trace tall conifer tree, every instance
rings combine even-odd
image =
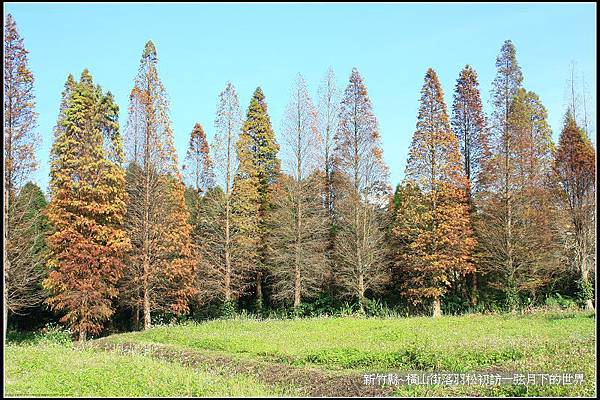
[[[248,248],[249,256],[248,260],[253,260],[256,276],[255,286],[256,292],[256,308],[261,310],[263,302],[263,277],[267,269],[268,262],[267,239],[269,233],[267,229],[266,218],[267,213],[272,209],[273,203],[272,192],[280,171],[280,162],[277,156],[279,149],[271,124],[266,102],[262,89],[258,86],[252,97],[237,145],[238,170],[234,184],[234,189],[237,229],[243,233],[238,240],[242,242]]]
[[[537,95],[522,88],[522,75],[516,59],[516,52],[513,43],[506,40],[496,61],[498,72],[493,84],[492,96],[494,107],[490,142],[491,156],[484,161],[479,177],[480,189],[475,200],[480,214],[476,222],[479,242],[477,257],[479,269],[490,287],[497,289],[504,297],[506,305],[513,310],[527,297],[535,299],[540,288],[547,284],[560,271],[556,267],[557,244],[555,207],[552,203],[550,176],[551,172],[553,145],[546,111]]]
[[[282,134],[287,174],[281,174],[278,184],[273,192],[274,206],[267,218],[272,228],[269,240],[269,249],[272,271],[275,277],[274,297],[292,303],[294,307],[298,307],[302,299],[313,295],[321,288],[326,267],[325,256],[325,249],[327,234],[327,211],[323,208],[321,195],[326,184],[318,172],[319,168],[319,149],[321,142],[317,124],[317,114],[302,76],[299,74],[291,91],[291,98],[287,106],[282,127]]]
[[[3,149],[4,157],[3,259],[4,305],[4,333],[6,334],[7,322],[9,312],[20,312],[41,302],[40,292],[36,290],[36,284],[32,284],[31,280],[24,281],[11,278],[31,274],[32,278],[37,275],[32,268],[36,264],[26,257],[18,257],[22,252],[22,231],[12,229],[17,225],[22,229],[27,222],[23,219],[26,209],[17,207],[15,200],[22,186],[36,168],[35,152],[41,140],[35,129],[37,124],[37,114],[35,110],[34,77],[28,66],[28,52],[25,48],[23,38],[21,38],[12,15],[7,14],[4,33],[4,56],[3,61],[4,83],[3,119],[4,143]],[[28,288],[26,282],[30,283]]]
[[[459,140],[463,164],[463,171],[468,182],[467,191],[469,201],[471,218],[475,217],[476,213],[472,199],[472,193],[478,191],[478,176],[481,169],[481,165],[490,155],[488,133],[479,90],[479,84],[475,70],[468,64],[461,72],[457,81],[454,94],[452,127]],[[477,304],[477,271],[473,267],[473,271],[469,274],[470,279],[471,304]]]
[[[150,40],[145,47],[136,79],[130,97],[129,116],[126,136],[128,165],[127,172],[127,189],[129,196],[126,221],[126,227],[133,246],[121,284],[122,293],[121,302],[133,311],[135,324],[138,325],[139,313],[143,312],[143,325],[145,329],[151,327],[151,313],[158,313],[179,315],[189,311],[188,302],[197,292],[194,276],[194,262],[188,211],[185,201],[185,189],[178,165],[169,115],[169,106],[165,89],[158,75],[157,67],[158,59],[154,44]]]
[[[88,71],[84,69],[79,82],[70,84],[69,92],[59,118],[57,134],[51,150],[51,200],[47,209],[47,215],[54,231],[47,241],[51,254],[48,264],[51,270],[44,284],[52,295],[47,301],[51,308],[64,314],[60,321],[67,323],[80,340],[85,340],[88,333],[94,334],[101,331],[103,324],[113,313],[114,308],[112,302],[117,295],[116,284],[123,271],[123,257],[131,245],[122,226],[126,207],[125,175],[121,164],[123,152],[118,122],[118,108],[109,92],[105,94],[100,87],[93,84],[92,78]]]
[[[472,235],[466,191],[468,184],[462,168],[458,137],[451,130],[446,107],[443,98],[443,92],[435,71],[428,69],[422,90],[417,125],[409,151],[409,158],[406,168],[406,181],[419,189],[408,197],[419,204],[409,204],[411,212],[401,207],[396,220],[397,225],[394,231],[397,237],[409,242],[400,247],[395,264],[405,272],[404,293],[415,302],[431,301],[433,316],[441,316],[441,299],[451,285],[460,277],[473,270],[471,253],[475,243]]]
[[[219,96],[215,121],[215,135],[210,150],[213,156],[216,188],[208,192],[201,201],[196,229],[203,253],[202,267],[199,271],[199,287],[203,301],[222,301],[229,303],[238,299],[248,286],[248,270],[253,264],[254,247],[244,242],[243,237],[246,209],[236,211],[234,204],[246,204],[243,198],[239,198],[237,188],[235,191],[237,199],[233,198],[234,188],[234,180],[237,168],[237,144],[242,124],[242,116],[237,93],[233,84],[229,81]]]
[[[336,216],[338,227],[335,240],[337,264],[336,274],[347,295],[357,298],[361,307],[365,304],[367,290],[378,290],[388,278],[387,254],[382,216],[389,200],[389,188],[387,182],[388,171],[383,159],[383,154],[377,120],[374,114],[365,83],[355,67],[351,74],[340,105],[338,128],[335,135],[335,149],[334,154],[337,174],[339,174],[337,193],[339,197],[336,206]]]
[[[567,253],[568,259],[573,260],[571,263],[579,274],[580,296],[584,303],[586,309],[594,309],[593,291],[590,279],[590,274],[595,263],[595,244],[594,223],[596,218],[595,185],[595,150],[583,129],[578,126],[572,113],[569,111],[566,115],[553,165],[553,171],[560,185],[560,199],[570,222],[568,231],[573,234],[567,248],[573,249]]]

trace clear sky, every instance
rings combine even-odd
[[[159,58],[159,73],[169,95],[176,146],[181,164],[194,122],[200,122],[211,140],[218,95],[229,79],[236,86],[244,114],[254,89],[259,85],[263,88],[276,134],[281,130],[281,119],[295,75],[299,72],[304,75],[313,97],[328,66],[333,66],[341,91],[346,86],[352,67],[357,67],[365,81],[380,125],[385,159],[390,168],[390,183],[394,185],[402,179],[409,145],[415,127],[420,88],[427,68],[435,68],[441,81],[449,111],[456,78],[465,64],[471,64],[478,71],[485,112],[491,113],[489,98],[491,83],[495,75],[495,59],[504,40],[510,39],[515,43],[526,89],[537,92],[548,111],[550,125],[557,140],[565,110],[567,81],[573,60],[579,72],[584,74],[591,96],[590,110],[595,110],[596,67],[596,8],[594,4],[371,4],[172,4],[57,4],[5,3],[3,11],[12,13],[29,54],[29,64],[35,76],[39,130],[43,142],[37,154],[41,166],[33,178],[44,190],[48,182],[48,157],[62,89],[69,72],[78,78],[84,68],[88,68],[96,82],[113,93],[121,109],[121,127],[125,127],[128,94],[131,89],[145,42],[150,39],[155,43]]]

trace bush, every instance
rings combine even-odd
[[[29,344],[33,345],[42,344],[46,344],[66,346],[72,344],[72,336],[69,330],[55,323],[48,323],[45,327],[38,331],[32,332],[27,332],[11,331],[7,332],[7,342],[13,344]]]
[[[218,309],[219,317],[220,318],[224,319],[233,318],[237,316],[238,312],[237,307],[235,302],[231,301],[228,301],[221,304],[220,305]]]
[[[38,339],[38,343],[54,344],[63,345],[69,345],[72,341],[72,336],[70,331],[66,328],[57,324],[53,323],[48,323],[37,335]]]
[[[195,321],[209,320],[218,319],[224,319],[235,318],[239,313],[237,305],[233,300],[228,302],[212,302],[205,305],[195,310],[194,311],[191,319]]]
[[[578,300],[581,306],[585,305],[586,301],[594,298],[593,287],[589,280],[583,279],[583,278],[578,281]]]
[[[442,304],[442,311],[444,315],[458,315],[463,314],[469,312],[471,308],[470,299],[467,297],[462,296],[458,293],[452,292],[443,297]]]
[[[546,307],[553,309],[562,309],[564,310],[569,309],[573,309],[577,308],[577,304],[575,300],[567,296],[562,296],[558,294],[547,296],[545,303]]]
[[[366,316],[373,317],[378,317],[382,318],[391,317],[397,317],[399,313],[395,310],[389,307],[384,303],[378,300],[371,300],[367,299],[365,303],[364,311]]]

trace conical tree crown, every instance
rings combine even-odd
[[[149,62],[155,63],[158,61],[156,48],[153,42],[149,40],[145,45],[141,60],[142,63]]]
[[[430,68],[426,74],[424,84],[421,90],[421,97],[416,130],[413,137],[409,152],[409,158],[406,169],[407,178],[418,183],[424,191],[435,190],[436,185],[442,182],[451,183],[457,186],[465,186],[461,165],[461,157],[458,140],[451,130],[446,107],[443,97],[443,91],[435,71]]]
[[[52,197],[47,209],[47,215],[55,232],[47,239],[51,255],[48,263],[50,270],[45,286],[51,294],[48,303],[54,310],[66,312],[61,321],[69,324],[74,332],[79,332],[80,338],[84,338],[87,332],[95,333],[101,331],[103,323],[114,313],[110,303],[117,295],[116,283],[123,271],[122,259],[131,246],[122,226],[124,219],[127,198],[124,172],[118,163],[111,159],[111,154],[122,152],[117,118],[118,108],[99,86],[95,86],[89,71],[84,70],[79,82],[67,81],[67,88],[59,118],[59,125],[51,151],[51,173],[50,188]]]
[[[280,169],[280,163],[277,157],[279,149],[267,110],[267,105],[262,90],[259,86],[254,93],[249,106],[246,120],[242,128],[242,133],[238,147],[239,151],[238,156],[241,171],[248,173],[251,172],[243,170],[251,167],[246,163],[251,160],[260,184],[259,190],[263,199],[267,195],[268,187],[275,182]],[[247,139],[243,137],[247,135]]]

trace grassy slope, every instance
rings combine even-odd
[[[530,316],[493,316],[475,315],[439,318],[367,319],[346,318],[262,321],[250,320],[225,320],[196,324],[154,328],[148,331],[116,335],[109,340],[120,342],[133,341],[138,342],[171,344],[191,349],[202,349],[270,357],[295,364],[314,364],[333,369],[348,368],[369,371],[392,368],[404,370],[447,370],[460,372],[527,358],[539,358],[567,347],[571,350],[594,349],[594,320],[588,314],[538,314]],[[563,365],[564,360],[557,360],[556,367]]]
[[[439,318],[367,319],[349,318],[259,321],[244,319],[214,321],[198,324],[156,327],[148,331],[115,335],[105,339],[117,343],[151,343],[166,344],[176,348],[206,351],[242,359],[256,359],[282,362],[300,367],[309,366],[324,369],[360,372],[428,370],[463,372],[486,370],[520,372],[583,372],[587,378],[584,386],[521,387],[505,385],[493,388],[463,387],[398,387],[396,394],[408,396],[443,395],[576,395],[592,396],[595,392],[595,317],[584,313],[556,313],[525,316],[491,316],[475,315]],[[94,350],[77,351],[69,348],[44,345],[12,345],[7,348],[7,394],[34,394],[51,393],[71,395],[239,395],[282,394],[281,388],[269,389],[255,379],[239,375],[229,376],[221,371],[200,370],[142,356],[126,356]]]
[[[139,355],[123,356],[113,353],[90,350],[75,350],[68,346],[48,344],[20,344],[5,347],[5,395],[10,396],[200,396],[269,396],[282,395],[282,391],[269,388],[252,378],[243,376],[227,376],[217,373],[196,368],[189,368]]]
[[[147,331],[112,336],[109,340],[117,342],[158,343],[189,349],[216,351],[242,357],[255,357],[298,365],[316,366],[326,369],[348,369],[367,372],[386,371],[432,371],[471,372],[488,370],[514,372],[583,372],[587,378],[584,386],[522,387],[504,386],[487,390],[472,388],[424,387],[400,388],[397,394],[412,395],[485,394],[492,395],[593,395],[595,391],[595,319],[593,315],[582,313],[545,313],[524,316],[506,315],[495,316],[473,315],[441,318],[369,319],[346,318],[260,321],[250,320],[227,320],[168,327],[157,327]]]

